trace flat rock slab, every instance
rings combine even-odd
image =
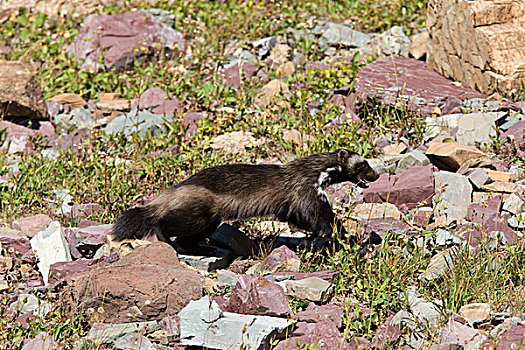
[[[161,329],[160,325],[155,321],[149,321],[147,322],[134,322],[122,324],[98,324],[89,331],[86,337],[83,338],[85,345],[95,347],[99,346],[103,344],[113,343],[118,339],[127,335],[137,335],[135,334],[147,335],[157,330]]]
[[[283,317],[291,314],[291,309],[287,301],[283,288],[276,284],[272,277],[259,277],[248,275],[242,275],[239,279],[232,291],[229,299],[222,309],[226,311],[244,314],[274,316]]]
[[[49,216],[42,214],[38,214],[33,216],[28,217],[24,217],[14,221],[11,227],[16,230],[22,231],[27,237],[31,238],[39,232],[45,230],[53,220]]]
[[[492,142],[491,138],[496,138],[496,122],[506,114],[505,112],[488,112],[486,113],[472,113],[461,116],[458,121],[458,127],[456,135],[456,140],[460,143],[467,145],[474,145],[477,143],[487,144]]]
[[[45,286],[48,284],[50,267],[53,263],[70,261],[72,260],[63,229],[58,221],[53,221],[46,230],[40,232],[33,237],[30,241],[31,246],[34,253],[38,260],[37,266],[42,275]]]
[[[180,52],[185,51],[185,45],[182,34],[167,26],[145,11],[126,12],[115,15],[90,15],[86,17],[80,30],[73,43],[65,50],[82,63],[79,69],[97,72],[103,68],[99,60],[99,56],[103,56],[103,64],[107,69],[111,68],[122,69],[132,66],[135,60],[149,56],[163,48],[167,53],[171,53],[174,49]]]
[[[63,306],[69,313],[74,314],[91,307],[95,311],[88,322],[102,321],[112,323],[120,322],[157,320],[169,315],[177,314],[190,300],[195,300],[202,297],[202,285],[198,274],[181,267],[175,250],[168,243],[156,242],[139,247],[115,263],[105,267],[93,269],[90,273],[74,278],[65,290],[62,298]]]
[[[274,350],[308,349],[310,346],[314,346],[310,349],[323,350],[332,350],[334,349],[347,350],[359,348],[360,349],[365,347],[356,347],[347,342],[344,337],[338,329],[335,323],[329,320],[324,320],[317,323],[312,323],[300,322],[296,325],[297,329],[292,333],[292,336],[278,343]]]
[[[434,185],[433,174],[434,168],[431,164],[426,166],[413,166],[406,171],[398,175],[382,174],[378,180],[372,183],[365,189],[363,193],[365,201],[369,203],[386,202],[392,203],[402,210],[406,211],[415,207],[422,203],[429,204],[434,192]]]
[[[316,277],[309,277],[298,281],[292,280],[288,280],[284,282],[286,290],[286,295],[298,298],[302,300],[306,300],[314,302],[318,302],[325,301],[330,295],[333,290],[333,285],[326,281],[320,278]]]
[[[476,98],[486,99],[488,97],[474,90],[455,86],[452,82],[427,67],[425,63],[417,60],[396,56],[378,60],[361,69],[357,75],[355,85],[358,99],[364,102],[370,97],[388,105],[427,115],[434,113],[437,106],[444,115],[458,110],[465,100]]]
[[[292,323],[286,319],[267,316],[255,316],[243,315],[227,312],[222,312],[218,305],[215,301],[210,302],[208,296],[196,301],[192,301],[179,313],[180,321],[180,344],[187,346],[198,346],[211,349],[226,349],[230,350],[251,349],[269,349],[271,340],[283,336]]]
[[[466,217],[471,200],[472,192],[472,186],[469,181],[468,178],[460,174],[443,171],[434,173],[434,176],[436,193],[433,199],[436,209],[434,214],[436,223],[439,225],[448,225],[455,221],[459,222],[462,219]]]
[[[0,108],[3,117],[18,118],[27,120],[32,119],[45,119],[47,116],[47,108],[42,94],[40,85],[33,74],[31,67],[19,61],[10,61],[0,60]]]

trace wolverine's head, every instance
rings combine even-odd
[[[344,181],[349,181],[356,184],[360,187],[364,188],[368,187],[368,183],[376,180],[380,177],[377,173],[362,156],[355,152],[345,149],[336,150],[338,162],[342,169],[342,174],[345,178]]]

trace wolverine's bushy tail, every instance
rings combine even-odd
[[[119,241],[126,239],[141,239],[147,236],[151,229],[153,228],[154,224],[152,217],[148,215],[147,208],[145,207],[137,207],[125,211],[123,214],[115,223],[112,230],[114,240]]]

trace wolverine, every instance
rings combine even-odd
[[[280,165],[260,165],[238,164],[224,165],[207,168],[195,174],[178,184],[163,191],[157,198],[147,205],[126,210],[113,226],[113,236],[116,241],[134,238],[139,239],[154,235],[160,240],[173,244],[170,238],[175,237],[176,245],[190,252],[195,250],[199,243],[211,236],[223,221],[243,219],[254,217],[271,217],[312,233],[312,238],[332,236],[334,227],[343,238],[346,233],[341,221],[336,218],[325,192],[325,187],[342,182],[351,182],[363,188],[367,187],[369,182],[377,180],[378,175],[365,159],[357,153],[347,149],[340,149],[335,151],[315,154]]]

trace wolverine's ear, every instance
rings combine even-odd
[[[349,158],[350,154],[348,150],[344,149],[339,149],[338,151],[337,149],[337,153],[338,161],[341,163],[345,163],[348,158]]]

